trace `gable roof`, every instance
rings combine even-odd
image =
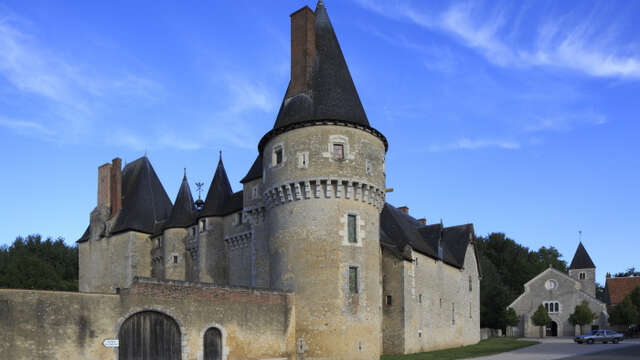
[[[126,165],[122,174],[122,207],[118,213],[117,218],[111,230],[112,234],[130,230],[152,234],[157,223],[168,218],[172,209],[172,205],[170,200],[147,157],[144,156]]]
[[[389,204],[385,203],[380,219],[380,240],[382,245],[391,249],[398,253],[402,253],[407,245],[416,251],[434,259],[438,259],[438,245],[442,246],[442,261],[457,268],[463,268],[468,245],[472,242],[474,234],[473,225],[469,224],[451,227],[443,227],[442,224],[425,225],[409,215]]]
[[[185,173],[178,193],[170,215],[163,227],[164,229],[175,228],[182,228],[190,226],[195,223],[195,208],[193,199],[187,179],[186,174]]]
[[[249,171],[246,175],[240,182],[244,184],[251,181],[262,177],[263,175],[262,154],[259,154],[254,162],[251,167]]]
[[[217,216],[221,216],[225,214],[225,205],[233,193],[222,160],[221,155],[205,201],[202,211],[197,215],[200,217]]]
[[[574,256],[572,261],[568,269],[587,269],[596,268],[596,267],[587,252],[582,243],[580,242]]]
[[[630,294],[636,287],[640,286],[640,277],[618,277],[614,278],[607,278],[605,286],[608,297],[608,305],[616,305],[622,302],[626,296]]]

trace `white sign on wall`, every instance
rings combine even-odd
[[[119,347],[119,340],[117,339],[106,339],[103,341],[103,345],[106,347],[113,347],[111,348]]]

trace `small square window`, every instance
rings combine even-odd
[[[386,298],[386,305],[390,306],[391,304],[392,306],[392,297],[391,295],[387,295]]]
[[[356,215],[348,215],[348,239],[349,243],[357,243],[357,228],[356,230],[357,224],[357,219]]]
[[[351,294],[357,294],[358,292],[358,268],[354,266],[350,266],[349,269],[349,290]]]
[[[344,145],[342,144],[333,144],[333,156],[334,160],[344,160]]]

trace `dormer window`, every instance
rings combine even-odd
[[[336,143],[334,143],[333,146],[332,153],[333,155],[333,159],[336,160],[340,161],[344,160],[344,144]]]

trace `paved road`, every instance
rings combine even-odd
[[[572,338],[554,338],[552,339],[543,339],[541,344],[536,345],[492,356],[473,358],[480,360],[544,360],[569,359],[573,360],[582,359],[586,360],[615,359],[640,359],[640,343],[637,339],[631,340],[626,340],[618,344],[593,344],[591,345],[574,343]]]
[[[640,345],[630,346],[612,350],[608,350],[601,352],[593,353],[585,355],[581,355],[570,357],[565,358],[562,360],[621,360],[640,359]]]

